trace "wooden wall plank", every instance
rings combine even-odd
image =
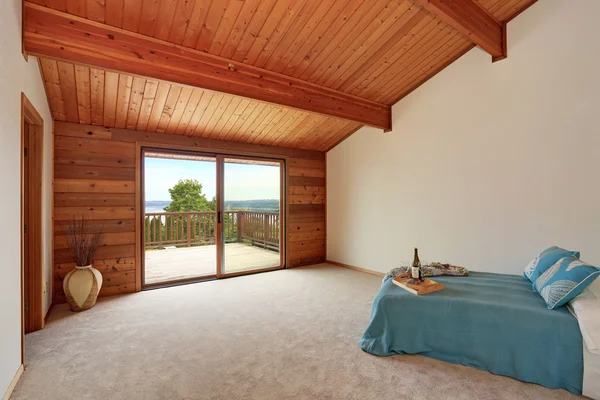
[[[93,264],[104,274],[105,282],[101,292],[101,297],[134,292],[140,279],[136,256],[136,240],[141,231],[136,221],[137,203],[135,157],[136,142],[199,150],[273,157],[285,159],[287,179],[286,200],[288,205],[286,235],[286,264],[288,268],[325,262],[325,155],[321,152],[190,137],[57,122],[55,128],[54,233],[54,287],[53,300],[57,303],[65,300],[62,291],[62,279],[74,266],[69,255],[63,229],[72,217],[83,215],[89,218],[90,227],[93,232],[101,230],[106,233],[104,242],[97,253]]]
[[[55,190],[59,192],[66,192],[77,193],[81,192],[94,193],[134,193],[134,183],[130,181],[102,180],[72,179],[55,179]]]

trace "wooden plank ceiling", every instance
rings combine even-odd
[[[412,0],[82,0],[33,0],[37,4],[130,31],[272,71],[383,104],[392,105],[473,47],[469,38],[453,28]],[[40,62],[54,118],[58,120],[115,127],[319,150],[328,150],[360,127],[359,123],[211,91],[49,59],[42,58]],[[536,0],[476,0],[488,13],[501,22],[508,21]]]

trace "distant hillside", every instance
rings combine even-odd
[[[225,202],[225,210],[240,210],[253,211],[274,212],[279,211],[279,200],[271,199],[267,199],[263,200],[250,200],[228,201]]]
[[[262,199],[260,200],[248,200],[226,201],[225,204],[225,210],[240,210],[251,211],[274,212],[279,211],[279,200],[273,199]],[[165,207],[166,207],[172,202],[168,201],[147,201],[145,205],[146,211],[147,213],[158,212],[163,212]]]

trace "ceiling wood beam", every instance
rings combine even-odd
[[[498,21],[477,3],[473,0],[417,0],[418,3],[449,25],[468,37],[472,42],[480,47],[491,55],[493,62],[507,58],[506,39],[506,25]]]
[[[126,73],[207,89],[353,121],[386,130],[391,130],[391,107],[332,89],[249,65],[206,53],[85,19],[25,1],[24,5],[23,38],[25,50],[32,55],[47,57],[101,68]]]

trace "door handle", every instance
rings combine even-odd
[[[219,212],[221,211],[217,212],[218,220],[219,225],[221,222],[221,212]]]

